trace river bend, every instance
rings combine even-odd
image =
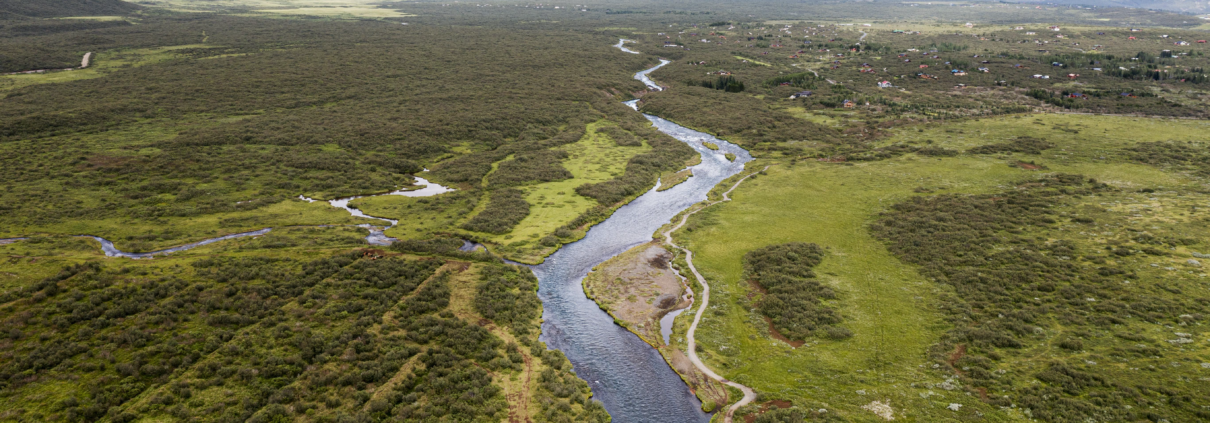
[[[596,399],[600,400],[616,422],[708,422],[711,416],[701,411],[700,402],[656,350],[632,333],[614,323],[613,319],[584,294],[581,282],[592,267],[639,244],[651,241],[655,231],[688,207],[706,200],[708,192],[721,181],[742,171],[751,156],[742,148],[705,133],[694,131],[658,117],[644,114],[655,128],[693,147],[702,157],[702,163],[692,167],[694,176],[667,191],[651,190],[619,209],[608,219],[592,228],[583,239],[563,247],[533,269],[539,280],[539,294],[544,306],[542,339],[551,347],[563,351],[573,364],[577,375],[590,383]],[[710,142],[720,146],[717,151],[706,148],[702,142]],[[725,153],[733,153],[736,157],[734,162],[726,160]],[[637,110],[636,100],[626,103]],[[639,72],[645,79],[647,72]]]

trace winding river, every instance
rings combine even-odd
[[[656,129],[688,144],[702,155],[702,163],[693,167],[694,177],[666,191],[651,190],[619,209],[607,220],[593,227],[582,240],[563,247],[533,269],[539,280],[539,294],[544,306],[542,340],[565,353],[573,364],[576,374],[589,383],[594,393],[617,422],[707,422],[711,417],[700,410],[700,402],[656,350],[629,331],[615,324],[612,318],[583,293],[581,281],[592,267],[639,244],[651,241],[655,231],[685,209],[707,199],[707,193],[721,181],[742,171],[751,156],[742,148],[705,133],[694,131],[658,117],[644,114]],[[635,76],[655,91],[661,88],[645,76],[666,62]],[[717,152],[706,148],[703,141],[719,145]],[[725,153],[736,154],[735,162],[727,161]],[[626,103],[637,110],[637,100]]]
[[[539,280],[539,293],[544,309],[541,339],[551,347],[563,351],[573,364],[576,374],[589,383],[596,399],[600,400],[616,422],[708,422],[711,416],[702,411],[700,402],[656,350],[632,333],[614,323],[613,319],[583,293],[581,282],[591,268],[639,244],[651,241],[654,232],[682,211],[707,199],[708,192],[721,181],[739,173],[752,158],[744,149],[708,134],[688,129],[661,118],[644,114],[656,129],[688,144],[702,156],[702,163],[692,167],[694,177],[666,191],[651,190],[619,209],[608,219],[590,229],[585,238],[563,247],[548,257],[544,263],[532,268]],[[91,235],[81,235],[98,240],[107,256],[143,258],[185,250],[223,240],[267,234],[272,228],[227,235],[173,248],[146,253],[130,253],[117,250],[111,241]],[[398,221],[366,215],[347,204],[358,196],[327,201],[332,205],[346,210],[355,216],[381,220],[389,224],[383,227],[360,225],[370,230],[367,242],[373,245],[388,245],[395,240],[382,234]],[[416,177],[421,189],[395,191],[379,195],[428,196],[449,192],[447,188]],[[670,62],[662,59],[660,64],[635,74],[650,90],[663,90],[647,75]],[[624,47],[625,39],[614,46],[628,53],[639,53]],[[702,142],[715,143],[720,149],[710,151]],[[19,241],[25,238],[0,239],[0,244]],[[463,249],[472,250],[481,246],[467,242]],[[625,103],[637,111],[637,99]],[[725,153],[735,154],[735,161],[726,160]],[[300,196],[304,201],[317,201]]]

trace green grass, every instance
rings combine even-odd
[[[560,147],[570,153],[570,157],[561,164],[572,173],[573,178],[561,181],[542,183],[521,188],[526,194],[526,201],[531,204],[530,214],[508,234],[498,235],[481,234],[492,242],[520,250],[535,246],[539,238],[553,233],[555,229],[566,224],[596,205],[596,201],[576,194],[575,188],[584,184],[604,182],[622,174],[629,159],[635,155],[649,151],[651,147],[645,144],[641,147],[619,147],[606,135],[595,132],[598,128],[612,123],[602,121],[588,125],[585,135],[579,142]],[[533,261],[538,260],[551,250],[544,248],[536,247],[533,251],[516,253],[515,259]]]
[[[476,198],[458,193],[449,193],[441,196],[458,197],[437,203],[428,198],[418,198],[392,195],[357,199],[352,204],[369,215],[386,217],[399,220],[398,225],[386,231],[387,236],[407,239],[418,238],[426,238],[436,232],[447,232],[452,230],[467,216],[474,210],[473,202]],[[487,202],[479,202],[480,207]]]
[[[974,418],[977,411],[993,421],[1019,420],[1020,414],[1002,411],[965,395],[961,389],[950,391],[936,387],[949,376],[933,369],[925,352],[949,326],[936,307],[949,288],[923,279],[912,266],[905,265],[868,233],[867,226],[887,207],[921,193],[987,193],[1001,190],[1013,182],[1040,174],[1007,165],[1015,159],[1043,161],[1052,172],[1081,173],[1121,188],[1194,186],[1190,178],[1119,160],[1116,150],[1137,140],[1196,138],[1201,122],[1095,117],[1057,116],[991,119],[930,127],[922,133],[907,129],[883,142],[887,144],[934,139],[934,145],[960,149],[1041,132],[1057,146],[1041,155],[930,157],[905,156],[894,159],[857,164],[802,163],[773,163],[766,174],[747,181],[732,194],[733,200],[697,214],[676,237],[695,252],[695,265],[712,284],[712,303],[697,334],[705,362],[726,377],[748,385],[770,398],[784,398],[811,409],[823,408],[859,422],[878,418],[860,407],[874,401],[891,400],[898,420],[927,421]],[[829,249],[815,273],[838,293],[838,300],[825,302],[839,310],[854,337],[845,341],[815,340],[797,349],[768,337],[767,325],[747,297],[752,288],[742,277],[742,257],[746,252],[767,245],[789,242],[814,242]],[[1082,125],[1079,134],[1052,129],[1057,125]],[[960,414],[944,408],[950,403],[964,404]],[[684,326],[679,321],[693,318],[688,312],[678,319],[678,337]],[[1036,117],[1047,127],[1029,123]],[[764,167],[758,160],[749,169]]]
[[[246,211],[204,215],[193,217],[178,217],[154,219],[133,219],[119,218],[92,220],[75,220],[42,226],[12,227],[6,228],[4,236],[39,234],[73,235],[82,234],[99,236],[114,242],[118,249],[130,252],[152,251],[185,244],[228,234],[257,230],[269,227],[279,228],[289,226],[377,224],[382,221],[354,217],[343,210],[332,207],[323,202],[308,203],[297,200],[285,200],[268,206]]]

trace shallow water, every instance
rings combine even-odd
[[[651,241],[655,231],[684,209],[707,199],[707,193],[721,181],[740,172],[752,157],[742,148],[704,133],[691,130],[655,116],[644,115],[659,130],[690,145],[702,155],[702,163],[693,167],[694,177],[666,191],[651,190],[619,209],[607,220],[593,227],[583,239],[563,247],[533,269],[539,280],[539,294],[544,306],[542,339],[551,347],[563,351],[573,363],[575,372],[592,387],[596,399],[600,400],[616,422],[707,422],[710,416],[700,410],[700,402],[656,350],[632,333],[614,323],[613,319],[584,294],[581,281],[592,267],[639,244]],[[702,141],[708,141],[719,145],[718,151],[707,150]],[[736,154],[735,162],[726,161],[724,153]],[[634,101],[626,103],[635,109]]]
[[[357,225],[368,230],[369,234],[366,238],[367,243],[371,245],[386,246],[398,241],[398,239],[386,236],[383,231],[398,224],[397,220],[367,215],[357,208],[349,206],[349,202],[355,199],[388,195],[394,195],[410,197],[427,197],[453,191],[453,189],[436,184],[415,176],[416,181],[414,185],[424,187],[419,189],[409,190],[397,190],[382,194],[345,197],[331,200],[327,202],[334,207],[344,209],[354,216],[359,217],[384,221],[390,224],[382,227],[365,224]],[[299,199],[309,202],[319,201],[300,195]]]
[[[129,253],[117,249],[112,241],[94,235],[77,235],[78,237],[91,238],[99,242],[106,256],[140,259],[187,250],[220,241],[251,236],[259,236],[270,232],[273,228],[265,228],[260,230],[226,235],[208,239],[193,243],[145,253]],[[355,216],[386,221],[391,225],[380,227],[367,224],[356,225],[368,230],[369,234],[366,238],[368,244],[385,246],[399,240],[384,235],[383,231],[398,223],[394,220],[366,215],[359,210],[348,206],[348,202],[357,198],[379,196],[377,195],[369,195],[342,198],[328,201],[331,205],[344,209]],[[414,185],[423,187],[415,190],[398,190],[378,195],[398,195],[412,197],[427,197],[452,191],[454,190],[431,182],[417,176]],[[0,239],[0,245],[7,244],[28,239],[24,237]],[[318,201],[300,195],[299,199],[310,202]]]

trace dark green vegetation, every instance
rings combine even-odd
[[[141,8],[131,3],[119,0],[57,0],[53,2],[46,2],[22,0],[0,0],[0,19],[16,19],[24,17],[47,18],[56,17],[122,15],[131,13]]]
[[[610,126],[597,128],[597,133],[602,133],[607,135],[619,146],[630,147],[643,145],[641,140],[630,133],[618,127]]]
[[[1139,143],[1128,152],[1129,158],[1138,162],[1178,171],[1190,171],[1202,175],[1210,175],[1210,153],[1202,143],[1156,142]]]
[[[1099,249],[1086,247],[1068,238],[1055,224],[1063,220],[1091,226],[1097,218],[1059,210],[1084,197],[1111,195],[1113,188],[1075,175],[1058,175],[1021,183],[1012,190],[995,194],[918,197],[892,207],[871,229],[900,259],[919,266],[923,275],[955,289],[943,308],[954,326],[932,350],[934,361],[955,371],[967,389],[994,405],[1012,405],[1030,410],[1029,415],[1045,421],[1079,422],[1089,419],[1112,421],[1158,420],[1180,421],[1210,418],[1200,405],[1209,400],[1194,376],[1200,366],[1185,361],[1182,354],[1155,345],[1166,341],[1130,329],[1134,322],[1183,327],[1200,324],[1210,312],[1210,298],[1183,295],[1184,283],[1174,280],[1148,285],[1130,284],[1142,278],[1133,263],[1148,256],[1167,256],[1169,249],[1198,241],[1137,231],[1134,239]],[[1043,364],[1028,371],[1000,364],[1032,359],[1041,351],[1049,352]],[[1191,335],[1177,333],[1174,343]],[[1031,379],[1045,383],[1030,386]]]
[[[6,399],[4,418],[39,421],[133,421],[148,417],[192,421],[341,421],[351,418],[367,421],[459,420],[502,419],[524,403],[542,404],[533,416],[539,421],[607,421],[602,407],[588,399],[588,386],[571,374],[566,359],[537,342],[538,316],[542,313],[530,271],[492,263],[448,262],[443,258],[385,257],[374,251],[338,252],[313,260],[297,249],[264,248],[252,241],[243,250],[255,254],[211,257],[185,255],[164,261],[107,263],[90,260],[67,266],[56,275],[6,293],[0,317],[5,323],[4,361],[0,366],[0,396]],[[523,385],[508,382],[511,374],[543,379],[541,384]],[[480,316],[460,300],[488,306]],[[502,330],[484,328],[481,321],[494,321]]]
[[[315,17],[254,19],[258,6],[221,2],[185,2],[220,13],[186,14],[100,1],[0,2],[0,72],[76,67],[85,52],[94,52],[91,69],[0,78],[0,237],[34,234],[32,239],[3,247],[0,361],[0,419],[35,421],[502,421],[604,421],[608,418],[563,356],[537,342],[540,312],[533,276],[484,252],[461,252],[462,238],[482,240],[497,252],[538,257],[581,234],[696,154],[684,144],[661,134],[619,102],[641,94],[643,110],[740,142],[782,174],[750,181],[769,213],[699,215],[690,228],[738,222],[757,229],[692,244],[718,295],[698,340],[708,366],[761,392],[757,422],[868,418],[870,401],[894,397],[895,418],[1032,418],[1048,421],[1204,421],[1205,293],[1200,273],[1205,199],[1181,179],[1210,173],[1204,144],[1165,141],[1105,146],[1086,138],[1081,145],[1027,132],[959,130],[973,117],[1036,111],[1207,117],[1206,39],[1193,16],[1111,9],[1021,9],[1002,4],[944,5],[748,2],[741,12],[725,1],[607,2],[588,11],[494,5],[415,3],[387,5],[416,17],[338,21]],[[296,201],[298,194],[320,199],[397,190],[427,167],[424,177],[459,190],[439,197],[376,204],[400,217],[401,241],[385,251],[359,251],[364,230],[314,225],[361,223],[323,204]],[[266,226],[274,232],[150,261],[102,260],[93,241],[60,235],[88,233],[112,238],[123,250],[144,251]],[[1007,185],[1005,159],[1108,174],[1097,179],[1042,174],[1037,180]],[[1144,126],[1068,115],[1051,130],[1075,134]],[[647,94],[632,74],[655,63],[658,55],[674,61],[651,76],[671,89]],[[799,18],[846,20],[893,16],[901,21],[858,27]],[[632,150],[614,164],[593,136],[608,135],[607,147]],[[47,15],[120,15],[116,20],[39,19]],[[803,346],[793,350],[767,338],[766,326]],[[634,56],[609,47],[622,37],[638,40]],[[914,21],[939,15],[976,27]],[[1041,21],[1094,25],[1051,31]],[[1105,28],[1105,21],[1168,27]],[[1119,203],[1163,205],[1140,207],[1124,216]],[[970,393],[960,414],[945,408]],[[575,202],[574,212],[541,214]],[[182,2],[154,0],[144,4],[179,7]],[[735,207],[753,207],[738,190]]]
[[[462,226],[468,230],[498,234],[506,233],[529,213],[530,204],[526,202],[521,191],[516,189],[501,189],[492,192],[489,201],[484,210]]]
[[[1042,153],[1043,150],[1054,148],[1054,145],[1044,140],[1031,137],[1019,137],[1009,142],[1003,143],[985,145],[970,149],[968,152],[974,154],[1020,153],[1037,155]]]
[[[489,171],[488,187],[512,187],[568,178],[560,163],[566,153],[549,149],[582,139],[585,125],[604,118],[638,127],[642,118],[604,94],[634,89],[630,73],[654,59],[616,55],[609,36],[469,27],[455,40],[442,29],[375,21],[333,23],[204,15],[150,15],[138,24],[87,30],[95,37],[80,39],[80,30],[16,37],[0,43],[0,50],[42,57],[64,54],[62,66],[78,65],[81,51],[98,51],[95,64],[116,56],[106,49],[174,47],[168,60],[109,71],[96,78],[10,89],[0,111],[0,167],[3,237],[40,232],[60,233],[67,222],[76,226],[69,233],[90,233],[113,239],[126,251],[167,246],[228,232],[288,224],[340,223],[297,212],[289,199],[301,194],[318,199],[388,191],[411,183],[411,174],[432,166],[432,180],[475,191]],[[650,140],[652,158],[636,159],[639,166],[618,177],[619,195],[642,192],[659,174],[693,154],[686,146],[650,130],[636,133]],[[552,88],[543,75],[578,75]],[[525,213],[489,230],[506,233]],[[169,223],[192,222],[192,231],[173,232]],[[610,207],[622,198],[616,195],[598,195]],[[517,209],[495,210],[488,205],[487,215],[515,213]],[[427,231],[454,230],[457,224]],[[266,207],[292,210],[268,213]],[[32,44],[49,51],[27,50]]]
[[[832,326],[841,322],[841,318],[835,310],[822,304],[821,301],[835,299],[835,293],[815,280],[816,275],[811,269],[821,262],[826,252],[816,244],[798,243],[789,243],[770,246],[748,252],[744,258],[745,276],[758,285],[765,292],[758,302],[758,310],[771,321],[771,327],[787,339],[800,342],[820,330],[824,336],[841,339],[852,336],[848,329]]]
[[[568,158],[568,152],[561,150],[538,150],[540,151],[518,153],[513,159],[501,162],[496,170],[488,178],[488,185],[494,187],[501,187],[521,185],[528,183],[548,182],[568,179],[572,177],[571,173],[560,165],[561,161]],[[577,141],[580,137],[574,137]]]

